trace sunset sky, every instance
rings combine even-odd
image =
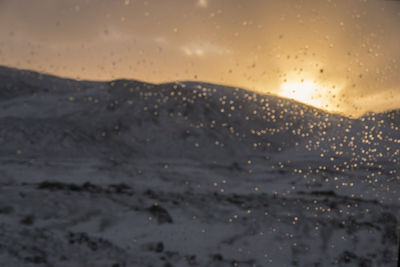
[[[103,80],[122,78],[136,79],[155,83],[178,80],[197,80],[230,85],[292,98],[329,110],[356,116],[368,111],[379,111],[400,107],[400,1],[340,0],[296,0],[290,1],[272,0],[43,0],[0,0],[0,65],[36,70],[71,78]]]

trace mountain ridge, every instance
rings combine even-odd
[[[300,148],[317,153],[335,155],[336,151],[330,147],[336,147],[339,141],[346,145],[342,152],[350,156],[357,147],[367,150],[373,149],[375,155],[386,154],[383,143],[394,145],[392,140],[397,140],[396,121],[379,119],[379,123],[373,121],[381,115],[376,115],[358,119],[353,119],[321,110],[301,103],[271,95],[259,94],[238,88],[199,82],[177,82],[158,84],[143,83],[139,81],[123,79],[105,82],[79,81],[3,67],[0,71],[0,124],[3,128],[0,132],[0,142],[6,151],[17,151],[24,147],[25,153],[31,152],[36,154],[47,150],[47,154],[62,155],[66,153],[79,154],[82,148],[90,154],[113,154],[172,155],[181,157],[187,155],[198,157],[203,153],[221,157],[227,157],[240,151],[261,156],[265,153],[271,153]],[[389,135],[379,142],[374,142],[372,147],[367,147],[369,134],[379,135],[382,130]],[[364,125],[369,121],[370,128],[366,130]],[[347,139],[357,137],[347,145]]]
[[[38,71],[26,69],[22,69],[0,65],[0,75],[6,76],[10,76],[14,78],[20,78],[25,75],[32,76],[29,78],[42,79],[47,79],[51,81],[60,81],[69,82],[75,85],[78,83],[84,87],[89,85],[102,84],[125,83],[138,83],[149,86],[157,86],[177,84],[185,84],[189,85],[214,87],[229,90],[242,90],[254,95],[265,96],[273,98],[284,99],[299,105],[301,105],[326,113],[334,115],[346,117],[350,119],[359,119],[372,114],[376,115],[391,112],[400,112],[400,108],[379,112],[366,112],[358,117],[352,118],[341,112],[332,112],[289,98],[280,96],[275,94],[257,92],[251,90],[231,85],[224,85],[208,82],[186,80],[182,80],[159,83],[152,83],[135,79],[120,78],[111,80],[95,80],[79,79],[79,80],[68,77],[64,77]]]
[[[88,266],[89,261],[93,266],[212,266],[327,266],[348,264],[356,266],[393,266],[397,259],[397,233],[400,185],[399,168],[400,136],[395,114],[371,115],[356,120],[332,114],[279,97],[255,94],[241,89],[196,82],[181,82],[161,84],[150,84],[129,80],[98,82],[68,80],[34,73],[19,75],[17,70],[11,71],[0,69],[0,236],[0,266]]]

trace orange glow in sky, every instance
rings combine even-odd
[[[377,1],[287,0],[253,0],[172,0],[168,1],[150,0],[86,0],[39,0],[33,1],[11,0],[0,0],[0,65],[38,71],[76,79],[105,80],[124,78],[156,83],[184,80],[193,80],[233,86],[265,93],[277,94],[328,110],[358,116],[370,111],[379,112],[390,109],[400,108],[400,38],[400,3],[396,1]]]
[[[305,80],[307,81],[293,82],[286,82],[281,85],[281,91],[277,94],[283,97],[289,98],[312,106],[330,111],[334,111],[332,97],[328,93],[329,90],[314,82],[315,81]]]

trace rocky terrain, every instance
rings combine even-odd
[[[151,84],[130,80],[118,80],[107,82],[75,81],[28,71],[0,67],[0,266],[164,266],[397,266],[398,257],[400,189],[400,110],[394,110],[378,114],[370,113],[358,119],[328,113],[294,101],[271,95],[262,95],[241,89],[197,82],[179,82],[164,84]]]

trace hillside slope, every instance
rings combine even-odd
[[[163,84],[152,84],[129,80],[119,80],[108,82],[74,81],[33,72],[0,67],[0,236],[0,264],[6,266],[330,266],[395,266],[397,261],[399,193],[400,187],[399,167],[400,139],[398,111],[366,115],[358,119],[352,119],[274,96],[257,94],[241,89],[197,82],[179,82]]]

